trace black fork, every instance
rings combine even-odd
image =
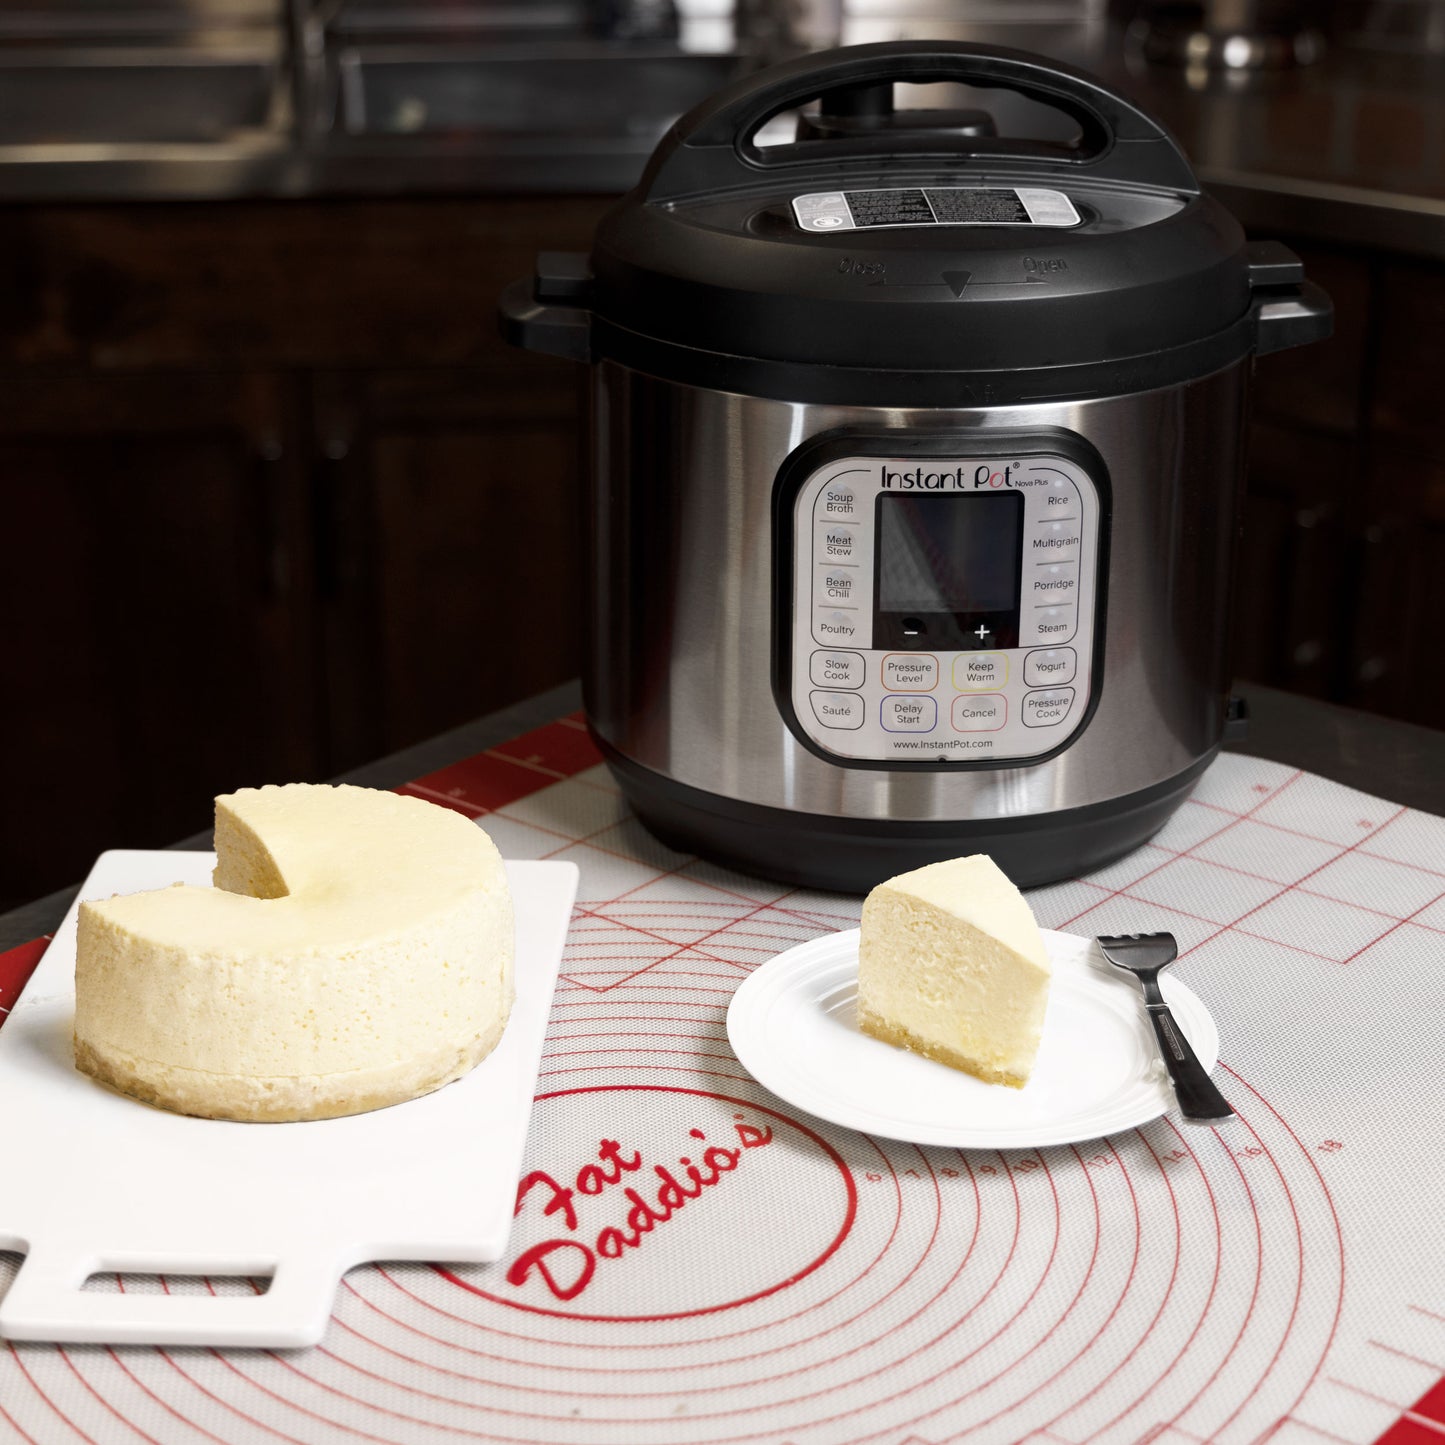
[[[1101,937],[1097,940],[1108,963],[1137,976],[1143,988],[1145,1003],[1164,1062],[1168,1068],[1179,1107],[1186,1120],[1207,1121],[1232,1117],[1234,1113],[1205,1071],[1164,1000],[1158,984],[1159,973],[1177,958],[1177,943],[1172,934],[1164,932]]]

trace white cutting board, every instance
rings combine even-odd
[[[371,1259],[492,1262],[505,1250],[546,1024],[579,877],[571,863],[529,861],[506,864],[516,912],[516,1002],[502,1041],[474,1071],[436,1093],[390,1108],[341,1119],[285,1124],[248,1124],[191,1118],[147,1106],[103,1087],[74,1069],[71,1040],[77,904],[73,905],[0,1034],[0,1093],[6,1117],[0,1168],[0,1248],[26,1252],[17,1277],[0,1303],[0,1338],[62,1342],[291,1347],[321,1340],[343,1272]],[[113,850],[102,855],[78,895],[84,900],[183,882],[209,885],[214,854]],[[104,1272],[273,1276],[264,1295],[82,1292],[87,1277]]]

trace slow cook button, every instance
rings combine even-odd
[[[1024,663],[1024,681],[1032,687],[1063,685],[1073,681],[1076,673],[1076,654],[1073,648],[1058,648],[1032,651],[1026,657]]]
[[[864,658],[859,654],[845,651],[822,650],[813,652],[810,665],[810,678],[815,685],[822,688],[856,688],[862,686],[865,679],[866,665]]]
[[[857,610],[819,610],[815,613],[814,630],[816,640],[823,643],[846,643],[855,641],[859,635],[861,626]]]
[[[884,657],[882,663],[882,681],[885,688],[894,692],[911,691],[926,692],[932,690],[938,682],[938,662],[934,656],[925,654],[889,654]]]
[[[978,652],[962,654],[955,658],[952,676],[954,688],[960,691],[990,692],[1003,688],[1008,681],[1008,659],[1005,653]]]
[[[865,704],[861,696],[851,693],[836,693],[824,691],[812,691],[810,698],[815,715],[822,726],[831,729],[854,730],[860,728],[864,720]]]
[[[955,698],[952,705],[951,724],[956,732],[989,732],[1001,729],[1007,721],[1007,698],[997,695],[962,695]]]
[[[937,703],[932,696],[885,696],[881,706],[881,721],[884,729],[891,732],[929,732],[935,728],[937,721]]]
[[[1056,688],[1025,694],[1022,715],[1025,726],[1034,728],[1051,727],[1061,724],[1069,714],[1074,700],[1074,688]]]

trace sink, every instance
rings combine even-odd
[[[0,146],[183,144],[225,141],[245,133],[276,129],[284,108],[284,70],[273,52],[258,56],[216,56],[184,50],[113,48],[0,52]]]
[[[733,56],[585,44],[516,53],[499,47],[351,46],[337,52],[336,129],[348,135],[472,133],[633,137],[656,140],[675,119],[735,76],[739,62]]]

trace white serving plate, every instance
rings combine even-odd
[[[761,966],[738,988],[727,1015],[729,1042],[748,1073],[780,1098],[822,1119],[870,1134],[928,1145],[997,1149],[1057,1145],[1096,1139],[1148,1122],[1174,1107],[1175,1101],[1135,981],[1104,963],[1091,939],[1041,929],[1054,970],[1040,1051],[1028,1084],[1020,1090],[994,1085],[871,1038],[855,1025],[859,930],[823,936],[782,953]],[[1206,1070],[1217,1060],[1218,1034],[1210,1014],[1194,993],[1166,973],[1161,982],[1166,1001]]]
[[[472,1073],[435,1093],[402,1105],[346,1118],[290,1124],[248,1124],[192,1118],[150,1107],[106,1088],[74,1069],[71,1045],[77,902],[182,882],[209,885],[214,854],[113,850],[102,854],[0,1034],[0,1097],[6,1101],[4,1164],[0,1171],[0,1247],[27,1253],[15,1281],[0,1302],[0,1337],[63,1342],[289,1347],[316,1343],[324,1334],[339,1280],[347,1269],[371,1259],[492,1262],[506,1247],[544,1035],[579,872],[567,862],[507,863],[516,916],[516,1003],[500,1044]],[[89,1275],[109,1271],[156,1274],[273,1276],[264,1295],[81,1291]]]

